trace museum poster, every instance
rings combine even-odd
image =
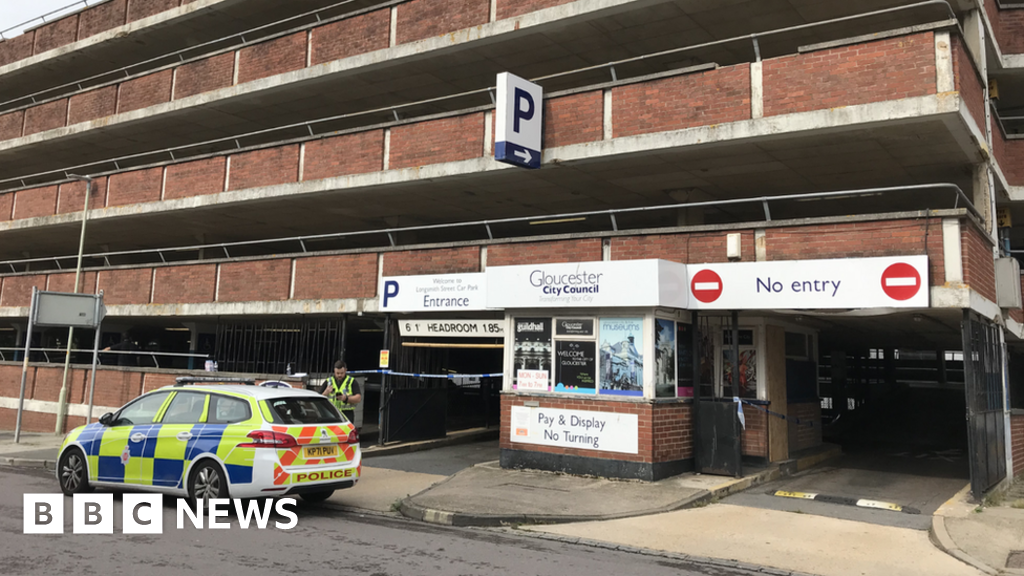
[[[600,318],[600,327],[600,394],[608,394],[638,396],[643,396],[643,318]]]
[[[655,319],[655,395],[659,398],[676,397],[676,329],[674,320]]]

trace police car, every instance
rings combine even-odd
[[[100,421],[73,429],[63,441],[55,474],[66,496],[99,488],[131,488],[161,492],[195,499],[268,497],[296,495],[314,503],[329,498],[335,490],[352,487],[361,475],[361,456],[356,428],[324,397],[312,391],[291,388],[244,385],[186,385],[181,383],[146,393],[113,413],[104,414]]]

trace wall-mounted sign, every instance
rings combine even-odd
[[[594,320],[589,318],[584,319],[574,318],[560,318],[555,320],[555,336],[594,336]]]
[[[404,319],[399,322],[399,329],[402,337],[459,337],[482,338],[504,338],[504,321],[500,320],[425,319]]]
[[[384,277],[379,303],[381,311],[394,312],[472,311],[486,309],[486,276],[482,273]]]
[[[389,362],[390,350],[381,350],[379,354],[379,368],[389,368]]]
[[[541,86],[507,72],[497,74],[497,90],[495,120],[495,160],[528,168],[540,168],[543,125],[543,90]]]
[[[489,267],[486,272],[488,285],[487,304],[490,308],[645,307],[658,306],[686,309],[688,296],[686,265],[662,260],[647,260],[603,261],[576,263]]]
[[[514,335],[513,350],[513,372],[516,376],[513,387],[517,389],[538,390],[549,391],[548,380],[551,368],[552,344],[551,318],[528,318],[518,317],[513,319],[513,331]],[[525,384],[519,380],[519,374],[524,373],[526,378]]]
[[[892,257],[734,263],[697,265],[688,265],[691,309],[721,309],[732,310],[755,309],[836,309],[859,308],[906,308],[929,307],[928,256]]]
[[[538,407],[512,406],[510,437],[513,442],[601,451],[638,454],[638,415],[632,414],[555,409]]]
[[[549,391],[549,374],[548,370],[523,370],[521,369],[516,371],[516,375],[517,389],[521,391]]]

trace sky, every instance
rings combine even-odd
[[[47,13],[74,4],[75,5],[68,8],[67,13],[84,7],[85,3],[80,1],[75,4],[75,0],[0,0],[0,30],[6,29]],[[20,31],[13,31],[4,34],[6,38],[20,33]],[[24,27],[34,27],[42,22],[38,20]],[[97,4],[101,0],[88,0],[89,5]],[[56,14],[47,20],[58,17]]]

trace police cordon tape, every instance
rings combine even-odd
[[[501,373],[465,374],[432,374],[410,373],[398,372],[387,369],[377,369],[373,370],[368,370],[348,371],[347,374],[381,374],[397,376],[402,376],[424,378],[441,378],[446,379],[469,378],[478,378],[501,377],[505,374]]]
[[[756,403],[747,400],[739,399],[739,401],[743,404],[749,405],[770,415],[785,420],[792,422],[799,426],[815,427],[816,423],[813,421],[804,421],[798,418],[788,416],[768,409]]]
[[[850,497],[819,494],[815,493],[775,490],[770,490],[766,493],[773,496],[816,501],[875,509],[895,511],[910,514],[921,514],[920,510],[913,508],[892,503],[873,500]]]

